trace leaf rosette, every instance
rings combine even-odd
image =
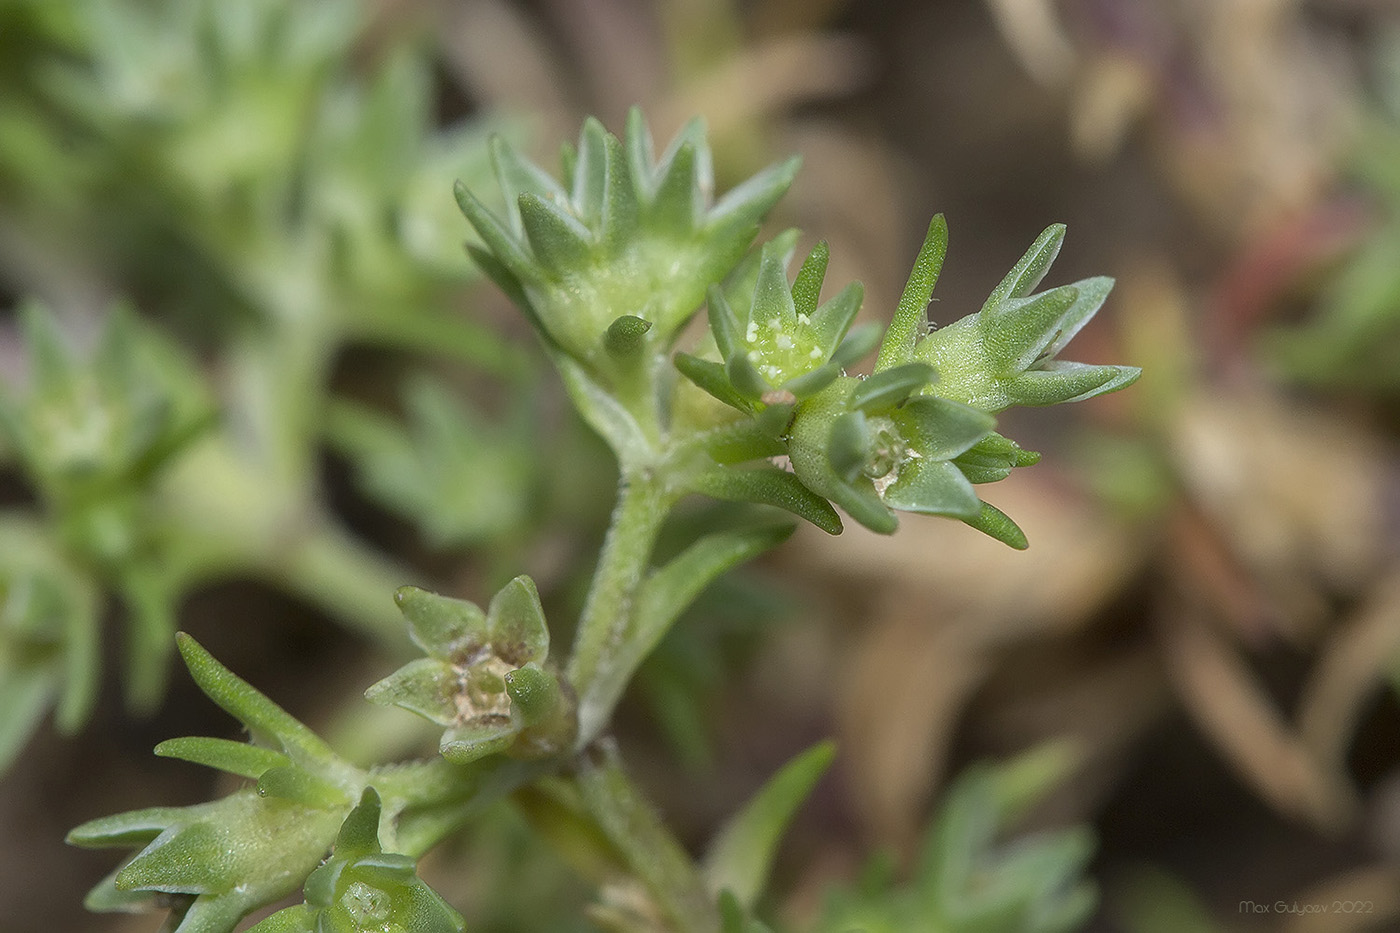
[[[601,372],[615,371],[617,355],[627,355],[642,346],[666,347],[704,300],[708,285],[722,280],[746,252],[765,214],[787,189],[798,167],[795,158],[768,168],[716,200],[710,152],[700,120],[690,122],[657,158],[648,128],[639,111],[632,110],[621,141],[592,118],[585,123],[576,149],[565,149],[563,183],[517,153],[500,137],[492,141],[493,162],[505,204],[504,218],[494,213],[463,183],[455,187],[459,205],[486,247],[468,246],[473,258],[520,306],[550,343]]]

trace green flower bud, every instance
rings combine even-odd
[[[817,393],[842,374],[842,368],[872,349],[877,335],[868,328],[846,337],[861,304],[862,287],[854,282],[827,303],[817,305],[828,261],[827,243],[819,242],[804,262],[791,287],[785,272],[791,257],[792,236],[786,235],[763,245],[751,289],[732,300],[722,287],[710,286],[708,300],[711,331],[722,362],[718,363],[681,353],[675,364],[688,379],[720,400],[744,411],[756,411],[766,406],[788,404]],[[742,269],[733,276],[741,283],[748,284]]]

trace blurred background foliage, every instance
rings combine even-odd
[[[592,113],[613,128],[639,103],[662,139],[697,112],[708,120],[721,187],[792,151],[805,165],[777,220],[830,240],[834,281],[863,280],[868,316],[888,316],[929,214],[948,214],[953,253],[930,318],[947,322],[973,309],[1046,222],[1070,225],[1058,276],[1115,275],[1119,287],[1079,341],[1089,361],[1123,360],[1145,369],[1133,391],[1011,427],[1047,459],[1003,483],[997,504],[1016,515],[1033,546],[1016,554],[954,523],[908,520],[892,540],[851,527],[836,541],[805,528],[771,560],[712,589],[645,668],[617,726],[630,763],[684,839],[697,843],[786,760],[827,734],[840,753],[783,847],[768,914],[799,930],[1009,929],[962,888],[969,874],[1060,930],[1393,930],[1400,922],[1400,171],[1400,15],[1384,0],[749,0],[248,0],[0,0],[0,308],[22,308],[0,330],[5,510],[0,522],[0,748],[17,757],[0,781],[0,898],[15,929],[147,930],[153,921],[84,915],[80,896],[108,868],[102,857],[63,848],[65,830],[94,815],[159,801],[195,802],[216,792],[206,775],[146,754],[162,737],[227,728],[170,667],[169,633],[178,621],[239,673],[365,759],[415,751],[419,737],[356,701],[399,651],[389,593],[409,581],[476,598],[527,570],[554,606],[577,602],[611,487],[607,456],[569,416],[502,298],[475,281],[449,184],[485,174],[491,130],[542,156]],[[423,863],[423,874],[481,930],[577,930],[588,889],[506,809]],[[1276,903],[1365,902],[1367,912],[1279,915]],[[1001,827],[1025,830],[1006,853]]]

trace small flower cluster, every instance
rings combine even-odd
[[[414,660],[368,689],[366,696],[374,703],[402,707],[446,728],[439,749],[447,760],[463,764],[501,751],[520,758],[541,758],[570,749],[577,729],[574,707],[567,688],[544,666],[549,650],[549,636],[536,588],[528,576],[517,577],[496,594],[486,613],[471,602],[444,597],[413,587],[403,587],[394,596],[408,623],[412,639],[429,657]]]

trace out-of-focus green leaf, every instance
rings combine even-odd
[[[705,858],[704,872],[711,889],[717,892],[729,892],[744,908],[752,908],[767,882],[773,859],[782,836],[793,816],[835,758],[834,743],[824,742],[809,749],[787,764],[736,814],[724,826],[711,844]]]

